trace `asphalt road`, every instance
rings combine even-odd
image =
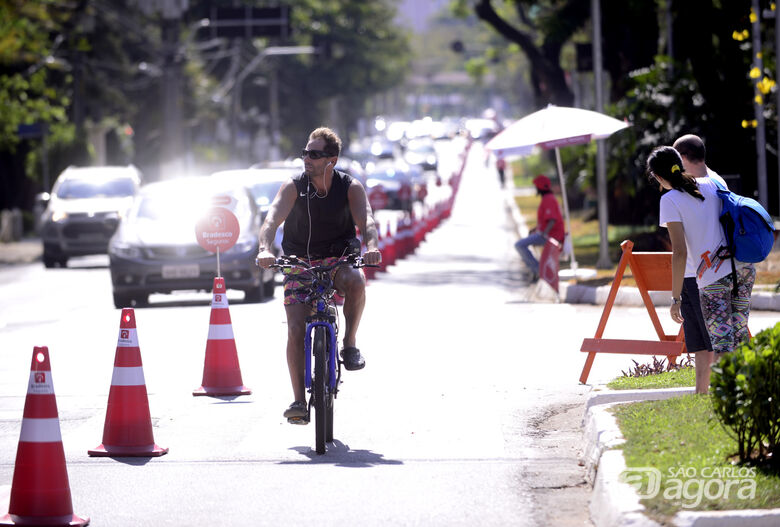
[[[602,307],[533,302],[535,291],[518,279],[521,264],[512,247],[514,233],[502,204],[494,169],[485,165],[481,149],[473,148],[452,217],[431,234],[417,252],[369,284],[368,303],[358,341],[368,363],[364,371],[347,373],[336,405],[335,442],[324,456],[313,453],[314,426],[289,426],[281,414],[292,399],[284,356],[285,326],[279,287],[274,300],[259,304],[243,304],[240,293],[229,294],[231,317],[244,381],[253,395],[231,398],[192,397],[191,393],[201,382],[210,311],[207,293],[152,297],[152,306],[135,311],[156,443],[171,449],[168,455],[153,459],[89,458],[85,452],[101,443],[121,311],[113,309],[106,258],[75,259],[67,269],[45,270],[41,264],[0,267],[0,485],[11,485],[33,345],[48,345],[75,514],[92,517],[92,525],[297,525],[312,522],[322,525],[586,525],[589,490],[578,462],[582,406],[591,387],[577,384],[585,355],[578,351],[583,338],[593,336]],[[644,308],[614,308],[605,336],[617,338],[655,338]],[[592,383],[609,380],[632,365],[631,357],[598,357],[590,374]],[[776,313],[755,313],[750,321],[753,332],[776,322]]]

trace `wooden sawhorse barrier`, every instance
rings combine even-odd
[[[672,287],[671,252],[632,252],[633,242],[626,240],[621,245],[622,255],[594,338],[584,338],[580,351],[588,353],[579,381],[584,385],[587,381],[596,353],[608,353],[658,355],[665,355],[671,363],[686,350],[682,326],[677,336],[665,334],[649,294],[650,291],[671,291]],[[616,339],[606,339],[602,338],[608,318],[614,303],[626,266],[630,267],[639,291],[660,341]]]

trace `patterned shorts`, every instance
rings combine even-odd
[[[308,292],[298,291],[308,285],[306,281],[301,279],[306,271],[298,267],[293,269],[284,269],[283,274],[285,275],[284,282],[284,305],[289,305],[305,303]],[[313,259],[309,261],[310,266],[331,265],[338,261],[340,257],[328,257],[321,259]],[[338,267],[331,271],[331,278],[335,279],[336,274],[340,268]]]
[[[733,285],[731,273],[700,290],[702,312],[712,344],[712,348],[716,355],[733,351],[741,343],[748,340],[748,321],[750,306],[750,299],[756,272],[753,264],[737,269],[738,296],[732,296]]]

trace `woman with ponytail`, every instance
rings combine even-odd
[[[673,147],[664,146],[654,149],[647,161],[647,175],[658,183],[664,192],[660,201],[659,225],[668,229],[672,247],[672,305],[669,313],[676,323],[683,323],[681,299],[687,257],[690,253],[697,264],[696,279],[699,290],[701,310],[711,342],[716,362],[723,353],[733,351],[736,346],[748,339],[748,321],[751,292],[755,278],[755,270],[752,264],[737,262],[738,296],[732,296],[731,266],[728,256],[720,249],[727,244],[719,218],[722,204],[717,194],[717,185],[708,177],[695,178],[684,171],[684,166],[680,155]],[[703,361],[708,364],[713,358],[708,350],[696,353],[696,362]],[[699,388],[697,382],[697,393],[707,393]]]

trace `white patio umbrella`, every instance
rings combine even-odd
[[[583,109],[550,105],[548,107],[528,115],[512,124],[498,134],[486,144],[486,148],[503,157],[521,157],[531,154],[535,147],[555,150],[557,169],[561,190],[566,224],[567,236],[570,236],[570,218],[559,148],[565,146],[584,144],[592,140],[605,138],[620,130],[629,126],[627,123],[600,113]],[[577,265],[573,250],[571,249],[572,269],[576,271]]]

